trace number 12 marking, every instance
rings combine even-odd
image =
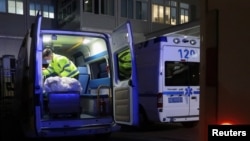
[[[180,58],[184,58],[187,59],[192,56],[195,55],[195,50],[191,49],[192,50],[184,49],[180,49],[178,50],[180,57]]]

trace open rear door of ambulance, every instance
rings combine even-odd
[[[129,21],[115,29],[112,34],[112,45],[111,45],[113,73],[113,101],[114,119],[117,124],[130,125],[138,125],[138,100],[137,79],[135,59],[133,51],[133,37],[132,32],[131,25]]]

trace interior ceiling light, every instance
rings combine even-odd
[[[82,43],[85,44],[87,44],[91,41],[88,39],[83,39]]]

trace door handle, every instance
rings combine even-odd
[[[197,97],[196,96],[192,96],[191,99],[196,99]]]
[[[128,81],[128,85],[132,87],[134,87],[132,80],[131,79]]]

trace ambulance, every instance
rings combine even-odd
[[[15,113],[20,122],[21,128],[26,137],[42,138],[53,137],[79,136],[90,135],[95,135],[104,139],[109,137],[112,132],[119,130],[119,125],[125,125],[134,126],[138,125],[138,99],[136,70],[131,68],[125,79],[121,77],[123,63],[119,63],[122,58],[120,54],[124,53],[125,48],[133,49],[133,40],[130,22],[128,21],[114,30],[111,34],[99,33],[101,32],[54,30],[41,29],[42,16],[38,13],[36,21],[31,27],[25,36],[22,43],[18,54],[17,63],[15,85]],[[42,56],[43,48],[51,48],[54,52],[68,57],[75,63],[80,72],[78,81],[81,83],[82,91],[72,91],[66,92],[60,91],[48,93],[44,91],[44,77],[41,69],[47,65]],[[130,65],[135,69],[135,60]],[[130,55],[133,61],[134,56],[132,50]]]
[[[185,127],[192,127],[196,126],[199,120],[200,87],[199,81],[200,79],[200,41],[198,37],[179,35],[170,35],[166,36],[161,36],[136,44],[134,50],[138,82],[139,104],[140,121],[142,125],[146,125],[142,123],[150,121],[161,123],[181,123]]]

